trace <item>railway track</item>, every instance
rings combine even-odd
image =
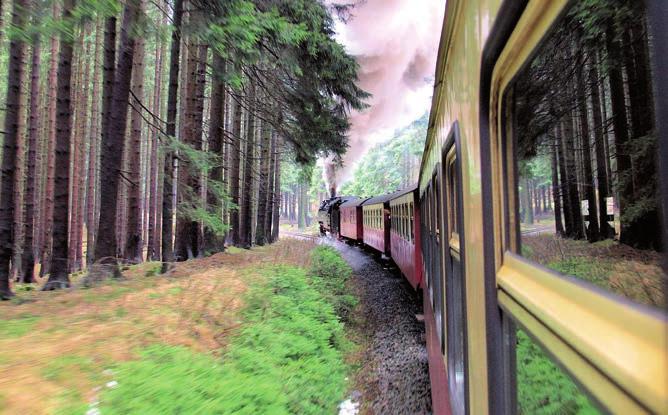
[[[521,231],[521,235],[526,236],[537,235],[550,232],[554,233],[554,225],[544,225],[546,226],[541,226],[536,228],[530,229],[525,230]]]
[[[307,239],[316,240],[320,238],[320,236],[316,235],[290,231],[284,230],[280,230],[279,233],[279,237],[282,235],[293,238],[298,239]]]

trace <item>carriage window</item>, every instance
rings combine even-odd
[[[408,203],[408,213],[410,216],[410,241],[414,243],[415,236],[414,232],[415,232],[414,228],[415,224],[414,221],[413,202]]]
[[[653,75],[650,63],[650,46],[643,2],[632,0],[600,0],[595,2],[576,1],[556,24],[505,92],[503,113],[506,123],[506,177],[510,179],[507,222],[518,237],[510,237],[511,248],[526,258],[563,274],[572,276],[643,304],[660,308],[666,306],[665,275],[661,267],[661,199],[658,192],[657,137],[652,94]],[[595,413],[588,400],[551,362],[523,331],[517,331],[518,404],[520,413]]]
[[[577,277],[638,302],[657,307],[666,306],[665,275],[661,268],[661,226],[659,222],[661,199],[658,191],[657,138],[652,95],[652,82],[647,25],[643,2],[631,0],[601,0],[596,2],[576,2],[539,48],[538,52],[520,73],[505,98],[507,119],[511,127],[518,181],[509,194],[516,194],[516,218],[510,218],[510,224],[519,222],[520,242],[517,247],[523,256],[562,273]]]
[[[448,191],[447,189],[448,206],[451,207],[447,211],[450,236],[453,234],[458,234],[458,209],[459,207],[456,202],[457,200],[455,196],[457,187],[458,186],[456,170],[455,171],[456,165],[453,152],[453,157],[448,162],[447,183]]]
[[[404,218],[404,235],[403,235],[405,240],[409,240],[409,232],[408,213],[408,209],[407,204],[403,204]]]

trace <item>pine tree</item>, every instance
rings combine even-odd
[[[176,137],[177,100],[179,73],[179,63],[181,40],[181,30],[183,10],[183,0],[175,0],[173,16],[173,24],[168,91],[166,134],[169,137]],[[161,229],[162,237],[162,250],[161,254],[163,265],[161,271],[163,274],[169,270],[169,264],[174,261],[173,244],[173,214],[174,210],[173,205],[174,155],[172,151],[166,148],[165,152],[163,184],[162,225]]]
[[[39,34],[34,34],[32,40],[32,47],[31,68],[29,121],[28,132],[28,163],[26,175],[26,180],[24,222],[24,240],[22,264],[23,268],[22,277],[23,282],[30,283],[34,281],[35,252],[34,244],[36,192],[37,174],[37,162],[39,126],[41,114],[39,107],[39,100],[41,93],[40,88],[41,46]]]
[[[54,197],[53,224],[53,244],[49,278],[43,289],[52,290],[69,287],[68,248],[69,189],[70,181],[70,146],[72,123],[71,87],[73,48],[73,39],[66,33],[62,33],[60,39],[60,51],[58,67],[57,96],[56,110],[57,114],[56,131]],[[74,0],[64,0],[62,18],[67,21],[71,16],[74,5]]]
[[[21,116],[21,99],[23,92],[25,42],[18,36],[10,40],[5,121],[5,134],[2,155],[2,177],[0,183],[0,230],[0,298],[6,298],[12,295],[9,284],[9,269],[13,254],[14,242],[13,228],[16,191],[15,186],[17,178],[17,153],[22,147],[24,123]],[[28,8],[28,0],[14,0],[12,12],[12,26],[19,28],[24,28],[26,24],[26,15]]]
[[[124,138],[127,125],[128,107],[135,42],[134,35],[130,32],[136,21],[139,10],[139,0],[128,0],[125,6],[121,32],[118,62],[115,71],[113,92],[106,134],[103,138],[101,157],[101,206],[97,241],[95,255],[96,260],[116,257],[117,251],[116,231],[117,219],[116,211],[119,185],[122,167],[122,158],[126,144]]]
[[[130,147],[128,153],[130,157],[128,161],[128,226],[124,258],[135,263],[141,262],[143,249],[142,238],[141,203],[141,152],[143,120],[142,108],[144,97],[144,39],[138,38],[135,42],[133,62],[131,87],[132,91],[131,126]],[[138,6],[138,13],[142,13],[144,6],[142,0],[140,0]]]

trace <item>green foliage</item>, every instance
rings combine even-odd
[[[311,267],[309,271],[312,283],[321,294],[326,298],[329,303],[333,305],[336,312],[344,321],[347,321],[358,302],[357,298],[351,295],[347,294],[346,283],[352,274],[352,270],[348,264],[335,249],[329,246],[318,246],[311,252]]]
[[[397,131],[392,138],[385,142],[380,143],[371,148],[360,161],[353,174],[353,178],[342,186],[341,193],[363,197],[367,197],[389,193],[414,184],[410,182],[417,181],[417,174],[427,132],[428,113],[405,128]]]
[[[223,77],[233,89],[240,91],[251,76],[278,101],[276,105],[280,110],[273,111],[265,117],[293,149],[296,161],[302,164],[312,164],[318,156],[325,154],[342,155],[347,147],[347,132],[349,128],[347,109],[365,109],[363,101],[369,95],[356,86],[358,64],[334,38],[333,22],[325,5],[318,1],[308,0],[271,0],[264,2],[241,0],[207,2],[196,0],[195,5],[200,5],[208,11],[206,27],[193,28],[215,51],[228,60],[228,69]]]
[[[333,306],[324,299],[316,284],[311,285],[306,271],[293,267],[277,267],[264,270],[264,281],[251,287],[246,296],[243,327],[232,340],[222,360],[181,347],[156,345],[143,349],[138,360],[120,364],[116,371],[117,387],[105,391],[102,397],[102,412],[106,414],[140,413],[145,414],[201,413],[276,414],[317,414],[333,412],[345,391],[346,366],[343,361],[343,351],[346,345],[343,335],[343,327],[337,318]]]
[[[25,314],[16,318],[5,320],[0,320],[0,337],[21,337],[33,330],[34,326],[38,323],[41,317],[35,316],[29,314]]]
[[[570,378],[566,376],[522,330],[517,330],[517,345],[516,350],[517,358],[518,405],[520,414],[553,415],[585,415],[595,414],[599,413],[573,382]]]
[[[198,189],[193,189],[185,183],[179,183],[181,198],[177,207],[177,215],[203,224],[204,228],[218,237],[222,237],[230,229],[230,225],[224,222],[221,212],[221,206],[208,204],[206,198],[202,198]],[[178,155],[179,167],[187,169],[190,175],[202,177],[208,175],[212,168],[224,166],[224,161],[220,155],[197,149],[172,137],[163,137],[163,146],[166,150]],[[223,207],[230,209],[238,208],[230,199],[223,182],[219,180],[213,180],[209,178],[206,183],[208,193],[212,194],[215,199],[221,201]]]
[[[80,393],[73,389],[68,389],[58,394],[55,398],[57,409],[53,413],[53,415],[62,415],[85,414],[88,409],[88,404],[84,400]]]

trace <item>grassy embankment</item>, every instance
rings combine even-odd
[[[577,241],[559,238],[552,234],[545,234],[537,236],[523,236],[523,255],[528,258],[556,271],[579,278],[643,304],[660,307],[667,302],[662,284],[665,278],[660,266],[660,255],[655,252],[637,250],[610,240],[591,244],[585,241]],[[518,330],[517,358],[518,378],[518,400],[521,412],[525,414],[590,414],[598,412],[577,387],[542,351],[523,331]]]
[[[15,301],[0,305],[0,412],[74,414],[97,408],[104,414],[229,413],[332,413],[344,397],[353,349],[344,322],[356,300],[347,294],[346,282],[351,270],[335,251],[304,241],[290,240],[250,251],[238,250],[178,264],[169,277],[155,276],[157,264],[144,264],[132,267],[124,273],[125,278],[88,289],[79,288],[57,293],[20,292]]]

